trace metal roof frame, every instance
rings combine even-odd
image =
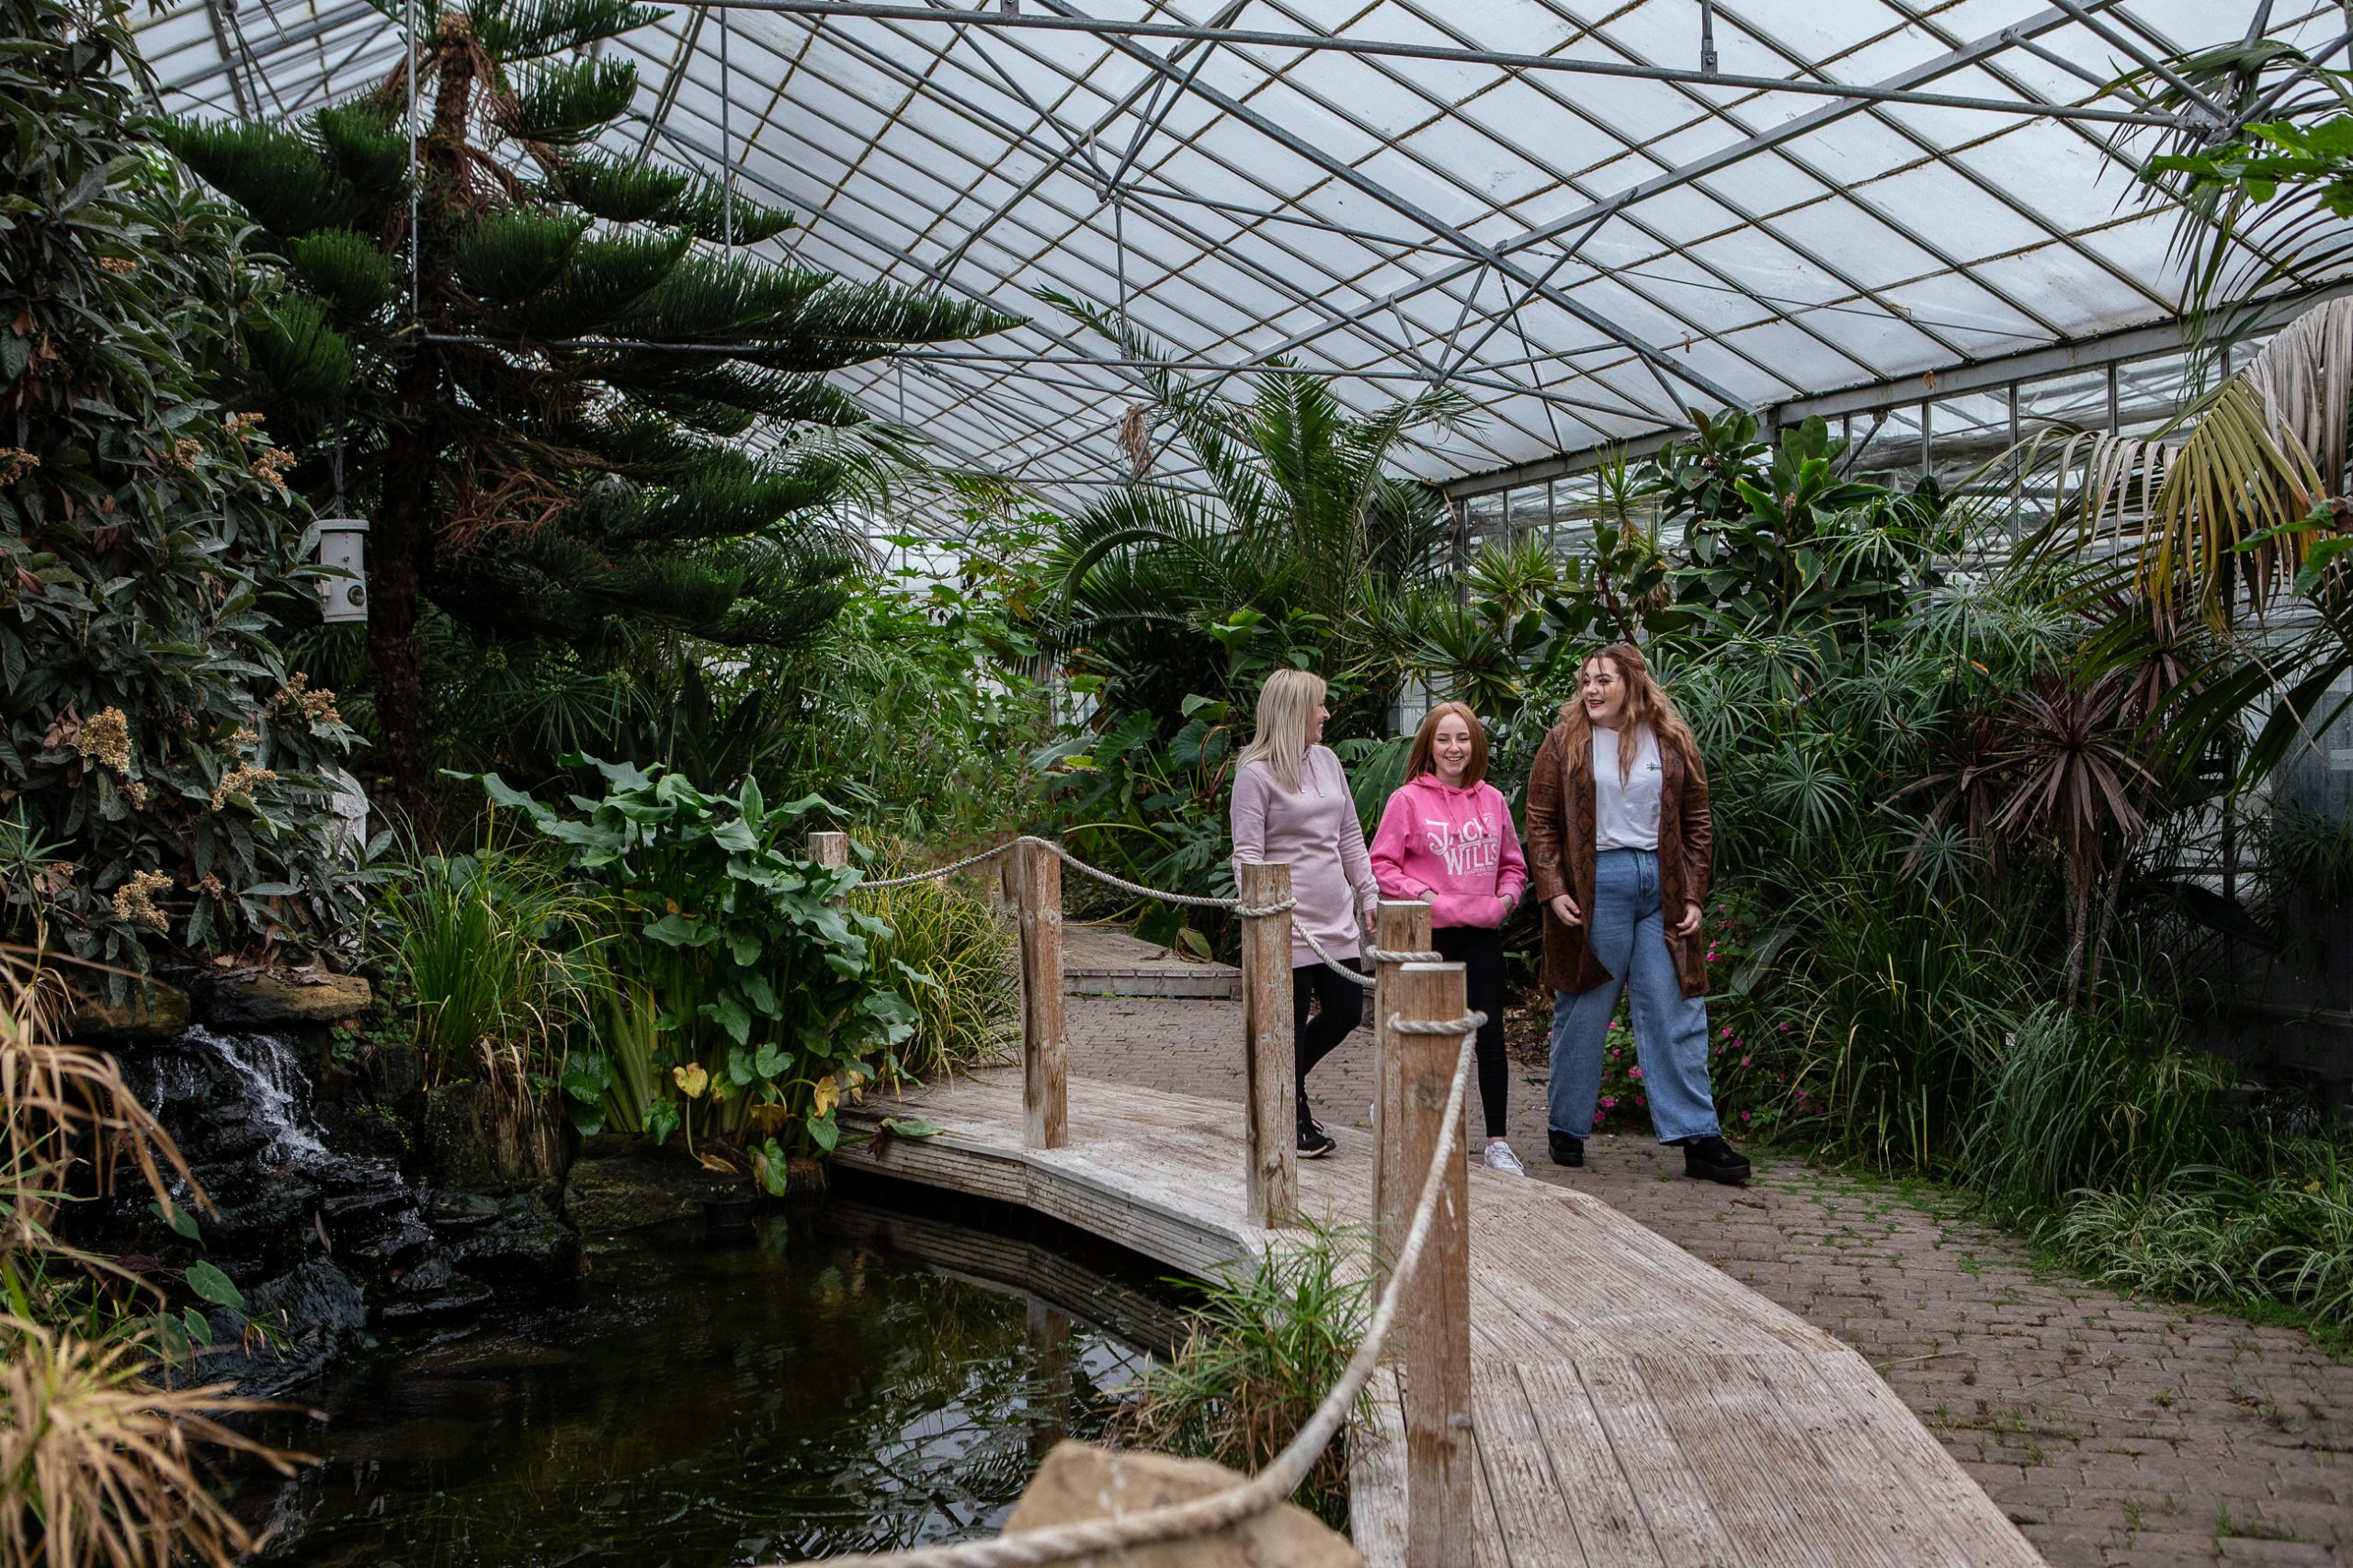
[[[2182,51],[2263,34],[2333,53],[2353,36],[2327,0],[1815,0],[1802,10],[1713,5],[1713,68],[1667,62],[1699,34],[1700,0],[1029,0],[971,10],[938,0],[666,0],[666,19],[607,45],[640,58],[642,93],[618,152],[664,153],[801,212],[804,223],[771,243],[810,265],[951,290],[1033,318],[997,341],[924,351],[836,374],[854,397],[919,427],[965,466],[1012,472],[1074,503],[1126,471],[1114,432],[1152,367],[1039,307],[1033,290],[1049,283],[1168,343],[1176,372],[1214,383],[1286,355],[1366,409],[1415,384],[1458,383],[1480,395],[1488,420],[1407,459],[1426,477],[1462,492],[1573,461],[1575,449],[1671,435],[1689,404],[1794,409],[1831,392],[1953,378],[2168,321],[2182,282],[2131,196],[2130,166],[2154,132],[2211,130],[2223,108],[2204,99],[2165,115],[2118,85]],[[355,1],[174,0],[139,22],[165,108],[290,115],[380,79],[401,52],[401,22]]]

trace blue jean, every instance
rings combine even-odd
[[[1656,854],[1649,850],[1605,850],[1597,856],[1593,907],[1585,912],[1587,939],[1594,955],[1613,978],[1585,994],[1556,994],[1552,1030],[1548,1114],[1551,1130],[1583,1139],[1591,1133],[1598,1097],[1608,1029],[1621,992],[1631,979],[1633,1035],[1648,1112],[1661,1142],[1671,1143],[1719,1131],[1707,1068],[1709,1022],[1704,997],[1684,997],[1665,941]]]

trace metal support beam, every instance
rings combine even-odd
[[[875,3],[870,0],[677,0],[682,5],[804,16],[933,23],[996,29],[1079,32],[1130,44],[1140,39],[1191,40],[1286,51],[1325,51],[1491,66],[1512,71],[1611,76],[1746,91],[1900,103],[2025,116],[2180,128],[2180,118],[2152,111],[2050,105],[1851,85],[1741,75],[1563,56],[1449,47],[1324,35],[1098,18],[1056,6],[1054,15],[980,10],[940,10],[923,6]]]
[[[1636,203],[1726,170],[1755,154],[1819,131],[1867,109],[1867,101],[1852,101],[1824,107],[1744,138],[1497,244],[1496,250],[1507,256],[1547,242],[1580,226],[1602,221]],[[2073,17],[2054,7],[1884,79],[1877,85],[1893,91],[1971,67],[2011,46],[2010,33],[2034,37],[2067,25]],[[1461,260],[1348,313],[1368,314],[1389,309],[1477,270],[1478,262]],[[1295,335],[1267,351],[1279,354],[1306,347],[1330,329],[1317,328]],[[2103,9],[2116,0],[2093,0]]]
[[[1745,399],[1708,377],[1675,363],[1664,351],[1645,342],[1560,290],[1540,282],[1535,275],[1466,233],[1263,114],[1211,85],[1197,83],[1192,90],[1229,117],[1246,125],[1289,151],[1493,267],[1497,273],[1634,350],[1653,369],[1684,382],[1728,408],[1743,406]],[[1173,76],[1176,67],[1117,33],[1108,35],[1112,47],[1153,70]],[[1075,10],[1064,0],[1044,0],[1057,12],[1067,16]]]

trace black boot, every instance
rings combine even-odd
[[[1730,1185],[1745,1185],[1751,1175],[1751,1162],[1728,1145],[1720,1135],[1712,1134],[1685,1141],[1682,1145],[1685,1153],[1687,1176]]]
[[[1300,1158],[1320,1158],[1331,1153],[1336,1143],[1312,1116],[1302,1113],[1298,1119],[1297,1138],[1297,1152]]]
[[[1548,1129],[1548,1140],[1551,1157],[1555,1165],[1570,1167],[1581,1167],[1585,1165],[1584,1140],[1554,1130]]]

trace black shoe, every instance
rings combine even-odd
[[[1745,1185],[1749,1178],[1752,1167],[1749,1160],[1730,1147],[1721,1136],[1711,1134],[1684,1142],[1682,1146],[1686,1155],[1686,1176],[1730,1185]]]
[[[1583,1167],[1585,1164],[1584,1140],[1548,1128],[1548,1141],[1551,1158],[1555,1165],[1570,1167]]]
[[[1336,1149],[1336,1142],[1312,1117],[1303,1117],[1299,1119],[1297,1133],[1297,1151],[1301,1158],[1322,1158]]]

